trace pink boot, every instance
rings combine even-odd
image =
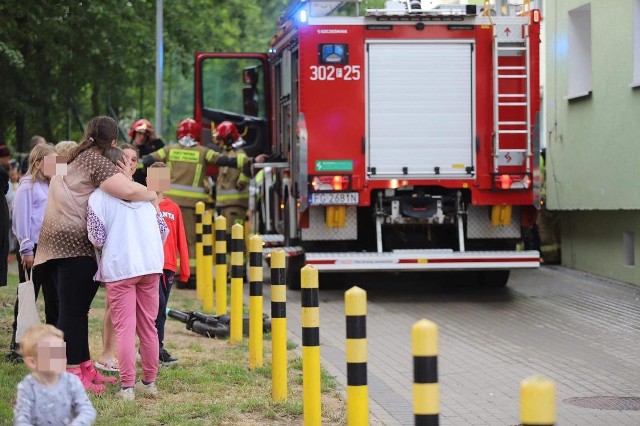
[[[116,384],[118,380],[114,377],[108,376],[104,376],[99,372],[95,368],[93,364],[92,360],[88,360],[80,364],[80,367],[85,378],[89,380],[93,383],[98,385],[102,385],[105,383],[112,384]]]
[[[66,371],[71,374],[75,375],[80,379],[82,384],[86,391],[95,393],[96,394],[102,394],[106,389],[105,385],[100,384],[96,384],[83,375],[81,367],[76,367],[74,368],[68,368]]]

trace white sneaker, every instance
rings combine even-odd
[[[155,382],[150,383],[145,385],[142,381],[139,381],[135,383],[135,388],[136,392],[154,397],[158,396],[158,390]]]
[[[134,388],[127,388],[125,389],[121,389],[117,394],[117,396],[126,401],[134,401],[135,399],[135,393]]]

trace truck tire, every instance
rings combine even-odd
[[[295,254],[287,257],[286,272],[286,283],[289,289],[295,290],[299,290],[301,287],[301,270],[305,265],[305,257],[304,252],[300,254]]]
[[[510,270],[495,270],[491,271],[484,271],[480,272],[480,284],[485,287],[492,288],[502,288],[506,287],[509,279]]]

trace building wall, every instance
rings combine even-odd
[[[548,137],[547,162],[547,201],[549,209],[568,210],[599,210],[640,209],[640,191],[630,190],[629,183],[640,181],[640,90],[629,88],[633,78],[633,0],[565,0],[548,2],[545,12],[547,48],[547,97],[545,101]],[[565,99],[568,93],[568,11],[591,2],[592,66],[593,90],[590,96],[572,101]]]
[[[574,211],[561,213],[562,265],[619,281],[640,285],[640,244],[640,214],[635,211]],[[628,251],[628,242],[625,246],[625,234],[630,232],[634,234],[626,237],[632,238],[633,256]]]
[[[544,12],[547,45],[546,96],[545,100],[547,139],[547,207],[551,210],[559,210],[562,218],[562,263],[569,267],[610,278],[640,285],[640,266],[627,265],[629,244],[633,247],[640,231],[640,88],[633,87],[634,7],[636,0],[564,0],[547,2]],[[592,91],[589,96],[571,100],[566,98],[569,93],[569,11],[587,4],[591,6],[591,25]],[[632,232],[634,237],[624,245],[624,232]]]

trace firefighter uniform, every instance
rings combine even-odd
[[[249,196],[250,172],[246,166],[244,169],[227,167],[220,167],[216,183],[216,209],[218,213],[226,218],[227,230],[227,234],[231,233],[232,226],[237,223],[243,225],[247,215],[247,211],[249,204]],[[236,158],[246,155],[242,149],[225,149],[222,153],[231,158]]]
[[[209,178],[206,174],[206,166],[214,164],[226,169],[249,167],[252,160],[243,153],[239,153],[233,157],[222,155],[218,152],[198,144],[188,147],[178,144],[174,144],[163,148],[151,154],[143,160],[145,167],[156,161],[164,161],[171,170],[171,188],[163,194],[180,206],[183,217],[189,250],[189,259],[192,276],[195,276],[195,246],[196,242],[195,227],[196,221],[195,206],[198,201],[211,202]]]
[[[546,182],[546,152],[540,157],[540,170],[542,181],[541,197],[543,201],[542,207],[537,219],[537,225],[539,234],[540,246],[540,252],[543,262],[549,264],[556,264],[561,262],[560,225],[560,219],[557,211],[547,211],[546,196]]]

